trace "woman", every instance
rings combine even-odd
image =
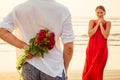
[[[106,14],[106,10],[105,10],[104,6],[100,6],[102,5],[98,6],[97,5],[95,12],[96,10],[96,16],[99,18],[96,20],[90,20],[89,24],[89,28],[88,33],[89,37],[90,37],[87,49],[86,50],[86,60],[83,72],[82,79],[83,80],[103,80],[103,75],[104,67],[105,67],[108,56],[108,52],[107,39],[109,35],[111,26],[111,22],[110,21],[106,21],[104,18],[105,14]]]

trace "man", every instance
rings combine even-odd
[[[16,47],[17,47],[17,56],[22,55],[24,47],[30,44],[28,44],[30,39],[36,35],[41,29],[49,29],[50,31],[55,33],[55,43],[56,43],[53,49],[48,52],[48,54],[46,54],[45,53],[44,58],[36,57],[32,57],[32,58],[27,60],[27,62],[23,65],[22,70],[22,75],[24,80],[66,80],[65,77],[67,77],[67,72],[71,58],[72,58],[73,50],[73,44],[74,38],[71,21],[71,17],[70,13],[68,9],[62,5],[58,3],[54,0],[29,0],[26,2],[21,4],[14,8],[12,12],[0,23],[0,38],[12,45]],[[63,52],[62,51],[60,47],[60,41],[59,39],[60,37],[64,45]],[[16,32],[15,36],[11,33],[14,29]]]

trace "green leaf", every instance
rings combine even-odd
[[[22,66],[25,62],[27,58],[26,59],[26,55],[23,55],[19,56],[17,60],[17,64],[16,69],[19,70],[20,70]]]
[[[44,48],[45,53],[48,53],[48,49],[49,48],[45,47]]]

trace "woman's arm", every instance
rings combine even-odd
[[[89,25],[88,33],[89,37],[93,36],[96,32],[99,26],[100,21],[99,20],[97,24],[93,29],[94,20],[90,20]]]
[[[106,31],[104,28],[101,22],[100,24],[100,28],[101,32],[105,39],[107,39],[109,35],[111,27],[111,22],[107,22],[106,27]]]

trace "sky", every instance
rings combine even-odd
[[[67,7],[68,7],[71,12],[72,16],[83,17],[90,17],[95,16],[95,10],[96,6],[100,5],[104,5],[106,9],[107,13],[106,16],[109,17],[120,17],[120,9],[119,11],[120,5],[120,0],[55,0],[63,4]],[[0,0],[0,20],[7,14],[12,10],[12,8],[21,3],[27,0]]]
[[[96,6],[101,5],[105,6],[107,12],[106,16],[117,17],[119,17],[120,15],[120,9],[119,11],[120,5],[120,0],[60,0],[60,2],[68,6],[74,16],[91,16],[95,15],[95,10]]]

